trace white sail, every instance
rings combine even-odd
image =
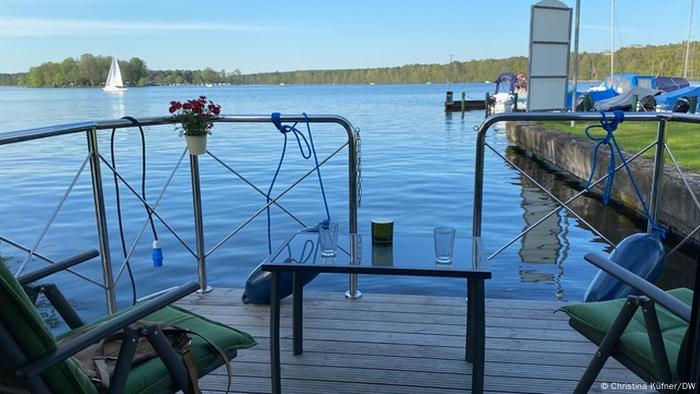
[[[122,77],[118,61],[117,61],[116,57],[112,57],[112,61],[107,80],[103,89],[105,91],[125,91],[126,89],[123,85]]]

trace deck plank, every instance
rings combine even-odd
[[[306,291],[304,307],[304,355],[293,356],[291,352],[291,301],[282,302],[281,337],[282,384],[284,393],[423,393],[428,394],[469,392],[471,365],[464,361],[465,298],[379,294],[369,294],[356,301],[345,300],[340,293]],[[485,383],[487,392],[512,393],[559,393],[572,391],[596,348],[569,327],[565,314],[555,312],[563,302],[488,299],[486,303],[486,356]],[[212,293],[187,297],[178,304],[194,312],[248,332],[257,339],[258,347],[241,351],[234,363],[232,393],[270,393],[269,346],[269,310],[267,306],[245,305],[240,302],[241,289],[215,289]],[[592,392],[603,392],[599,382],[642,383],[639,379],[612,359],[603,370]],[[225,369],[220,368],[201,381],[203,392],[220,393],[226,390]]]

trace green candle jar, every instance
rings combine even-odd
[[[372,243],[375,244],[382,244],[387,245],[392,244],[393,240],[393,229],[394,221],[391,219],[374,219],[371,221]]]

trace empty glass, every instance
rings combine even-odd
[[[436,263],[441,264],[452,264],[455,234],[456,230],[452,227],[442,226],[434,228],[435,256]]]
[[[321,257],[335,257],[336,255],[338,232],[338,223],[334,222],[330,222],[326,224],[321,224],[319,227],[319,237],[320,251]]]

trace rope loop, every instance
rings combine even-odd
[[[604,206],[608,204],[612,191],[616,166],[616,155],[620,159],[627,173],[634,191],[642,206],[643,212],[651,226],[651,231],[659,233],[662,240],[666,235],[666,230],[656,224],[653,220],[647,205],[643,197],[639,187],[616,139],[614,133],[624,120],[624,111],[620,110],[614,110],[612,119],[607,118],[605,113],[601,111],[601,117],[600,124],[593,124],[586,127],[585,133],[588,138],[596,143],[593,153],[591,173],[587,183],[586,190],[590,190],[596,171],[599,151],[603,145],[607,146],[610,156],[607,178],[603,193],[602,200]],[[606,132],[605,136],[597,137],[591,134],[591,130],[597,128],[603,129]]]
[[[319,225],[327,225],[330,221],[330,214],[323,181],[311,130],[309,118],[306,113],[303,113],[304,119],[306,126],[307,135],[296,128],[297,124],[287,125],[282,124],[280,112],[275,112],[271,114],[271,122],[284,137],[284,142],[280,158],[268,190],[266,196],[268,205],[271,200],[271,194],[281,169],[285,157],[288,140],[288,134],[292,133],[296,139],[300,154],[305,159],[313,158],[325,209],[326,217]],[[272,253],[271,228],[271,222],[270,205],[266,207],[267,220],[268,252]]]

